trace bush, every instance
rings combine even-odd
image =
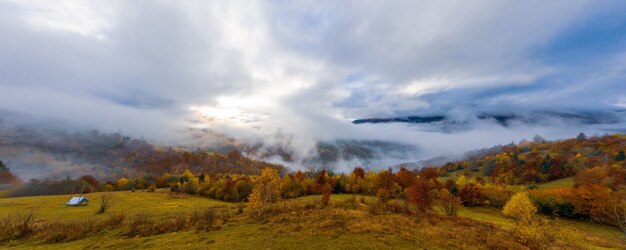
[[[485,199],[480,187],[474,183],[470,183],[463,186],[462,187],[459,191],[459,196],[463,204],[467,206],[477,206],[482,205]]]
[[[109,193],[104,193],[101,195],[100,204],[96,212],[96,214],[101,214],[103,213],[110,207],[111,197]]]
[[[493,185],[489,184],[482,187],[481,189],[484,199],[484,203],[489,206],[497,208],[502,208],[510,199],[514,193],[513,191],[509,190],[506,186],[502,185]]]
[[[195,211],[190,221],[194,224],[195,224],[196,230],[200,231],[204,231],[207,232],[212,230],[217,219],[217,215],[216,210],[215,208],[209,208],[211,207],[207,208],[206,208],[199,211]]]
[[[34,227],[34,223],[36,215],[36,211],[33,209],[26,213],[22,214],[10,214],[0,219],[0,241],[20,239],[26,237],[30,235],[35,231]]]
[[[450,216],[456,216],[458,211],[458,207],[462,204],[460,198],[456,197],[450,193],[447,189],[444,188],[439,192],[438,203],[442,209],[445,215]]]
[[[568,218],[574,218],[578,216],[574,211],[573,205],[562,197],[552,193],[548,192],[532,192],[530,197],[533,202],[537,207],[539,213],[552,216],[556,216]]]

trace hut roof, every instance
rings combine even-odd
[[[66,205],[79,205],[83,203],[85,203],[89,201],[87,198],[83,197],[72,197],[67,203]]]

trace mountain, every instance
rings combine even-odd
[[[485,112],[473,114],[468,117],[459,118],[451,115],[406,116],[394,117],[357,119],[352,121],[353,124],[360,124],[397,123],[424,124],[436,124],[443,127],[454,125],[462,125],[470,123],[472,121],[492,121],[502,126],[509,126],[514,123],[533,124],[540,124],[555,120],[560,120],[570,123],[576,123],[588,125],[601,124],[613,124],[622,122],[626,112],[621,110],[615,111],[577,112],[561,112],[545,111],[529,112],[491,113]]]

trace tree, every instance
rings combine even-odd
[[[96,178],[91,175],[83,175],[80,179],[86,182],[93,187],[97,187],[99,184],[99,183]]]
[[[581,141],[582,141],[586,140],[586,136],[585,134],[581,132],[576,138],[576,140],[580,142]]]
[[[407,188],[411,186],[415,183],[417,175],[413,172],[408,170],[403,167],[396,173],[396,179],[399,185],[403,188]]]
[[[354,174],[355,178],[357,178],[364,179],[365,177],[365,171],[364,169],[360,167],[356,167],[353,171],[352,174]]]
[[[400,187],[394,180],[394,176],[390,170],[381,170],[376,176],[374,186],[374,190],[376,190],[376,195],[378,198],[379,203],[385,204],[388,200],[392,198],[393,192],[396,186]]]
[[[433,202],[432,189],[428,181],[424,178],[418,178],[417,181],[412,184],[409,188],[405,189],[407,200],[408,203],[415,206],[420,212],[424,212],[430,210]]]
[[[479,186],[473,183],[469,183],[461,188],[459,191],[459,197],[464,205],[469,206],[477,206],[482,204],[484,200],[484,196]]]
[[[323,207],[329,206],[328,205],[330,200],[330,196],[332,193],[332,188],[330,184],[330,183],[326,182],[321,188],[322,197],[320,201]]]
[[[540,170],[542,174],[546,174],[550,173],[551,169],[551,160],[550,153],[549,155],[548,153],[544,159],[541,164],[541,168]]]
[[[456,216],[457,214],[458,208],[461,203],[461,200],[453,195],[448,191],[449,190],[444,188],[439,192],[438,203],[441,207],[446,215],[449,216]]]
[[[251,193],[249,197],[249,208],[259,208],[270,202],[274,202],[280,199],[281,191],[280,186],[281,180],[276,169],[268,167],[262,170],[261,173],[256,182],[256,184]]]
[[[18,178],[10,172],[9,168],[7,168],[5,164],[1,161],[0,162],[0,184],[15,184],[21,182],[19,178]]]
[[[426,168],[422,168],[419,173],[419,177],[424,179],[427,180],[436,179],[439,175],[439,173],[437,169],[433,167],[424,167]]]
[[[617,154],[615,158],[618,162],[626,160],[626,156],[624,150],[620,150],[618,154]]]
[[[129,180],[125,178],[124,179],[123,177],[118,180],[117,185],[119,190],[124,190],[128,184]]]
[[[456,184],[457,186],[462,188],[463,187],[467,184],[467,181],[464,175],[462,175],[457,179]]]
[[[511,198],[504,207],[502,212],[506,216],[511,217],[519,221],[531,221],[534,217],[537,211],[537,209],[530,199],[527,192],[519,192],[514,195]]]

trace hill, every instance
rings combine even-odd
[[[294,200],[283,201],[263,209],[261,213],[234,204],[186,195],[175,195],[163,190],[152,193],[141,191],[114,192],[111,208],[102,214],[95,215],[101,193],[90,194],[91,204],[84,207],[64,207],[67,196],[26,197],[3,199],[0,208],[1,222],[7,220],[6,216],[23,214],[35,207],[35,222],[28,226],[39,229],[21,239],[2,241],[3,246],[18,249],[74,249],[78,248],[155,249],[174,249],[183,246],[188,249],[220,248],[241,249],[259,248],[300,249],[326,249],[330,248],[353,249],[413,249],[417,248],[440,249],[461,248],[465,249],[504,248],[525,249],[509,235],[514,234],[515,222],[501,215],[498,211],[470,208],[461,211],[460,217],[446,217],[436,213],[427,218],[408,216],[402,213],[377,213],[369,208],[376,202],[374,197],[367,197],[347,195],[332,195],[330,205],[322,208],[319,202],[320,196],[309,196]],[[612,228],[574,221],[549,219],[557,231],[567,233],[559,236],[547,245],[564,247],[620,249],[626,247],[626,242],[620,236],[620,232]],[[200,212],[211,208],[215,213],[209,230],[195,225],[182,226],[177,223],[191,224],[194,212]],[[115,218],[122,221],[112,223]],[[87,223],[97,226],[87,227]]]
[[[624,174],[622,170],[624,166],[624,150],[626,150],[626,135],[596,136],[588,138],[582,133],[577,138],[557,141],[546,141],[537,137],[535,141],[525,141],[521,143],[502,146],[487,150],[473,152],[464,160],[453,162],[449,162],[440,167],[443,176],[460,172],[469,176],[489,178],[495,182],[512,185],[519,184],[542,183],[557,179],[575,176],[579,171],[600,166],[607,167],[608,175],[615,177],[613,185],[617,186],[624,185]]]
[[[0,159],[11,168],[12,172],[26,180],[33,178],[44,178],[59,179],[68,176],[75,178],[85,175],[92,175],[100,179],[114,179],[124,176],[161,175],[165,173],[180,172],[186,169],[207,173],[223,173],[258,174],[263,167],[270,166],[281,170],[283,167],[247,157],[235,150],[222,153],[217,153],[200,149],[191,149],[180,147],[163,147],[140,138],[134,138],[117,133],[102,133],[97,131],[68,133],[61,129],[43,129],[25,126],[0,126]]]

